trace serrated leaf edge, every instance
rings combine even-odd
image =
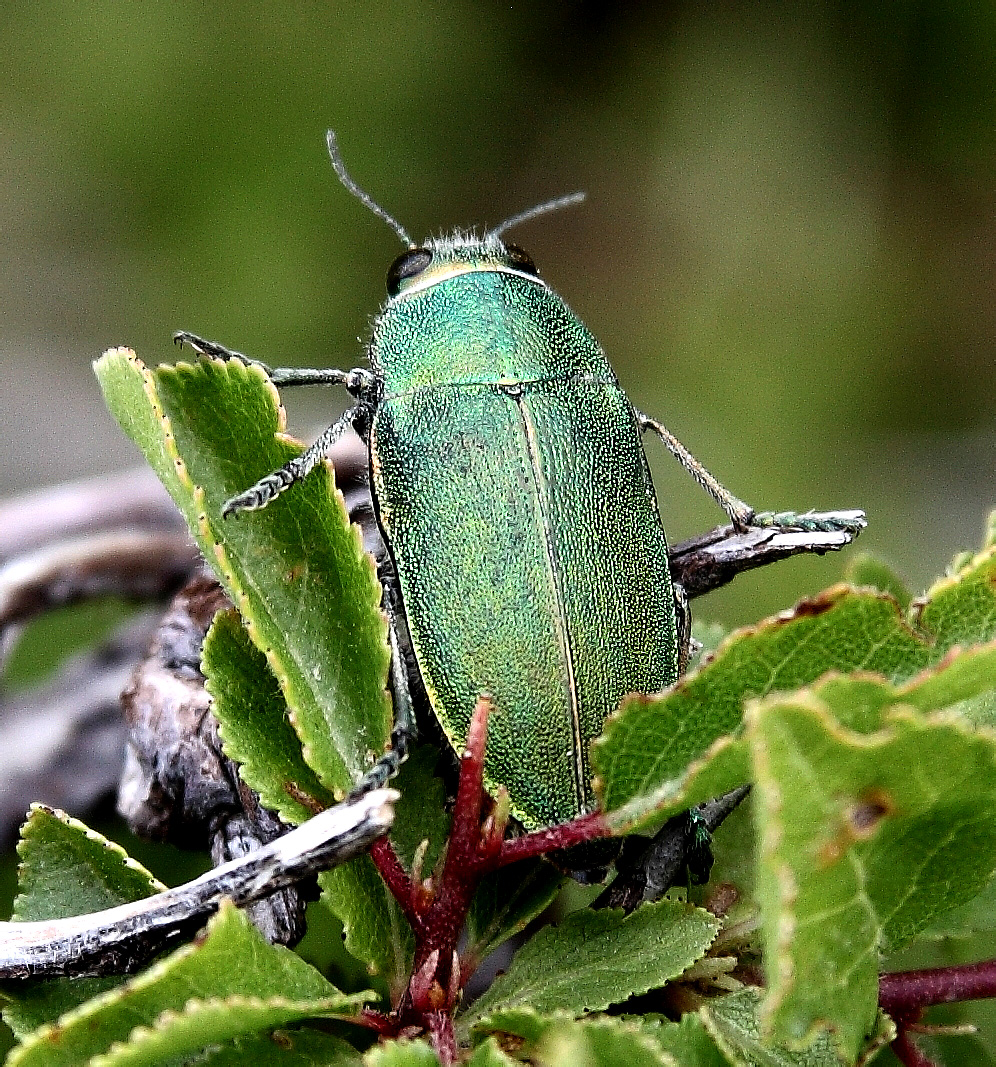
[[[635,1038],[637,1043],[664,1067],[681,1067],[672,1055],[664,1049],[647,1034],[643,1027],[627,1020],[603,1015],[581,1017],[574,1020],[572,1024],[583,1029],[594,1028],[609,1029]]]
[[[224,754],[237,766],[240,778],[259,795],[261,803],[270,810],[276,812],[283,821],[291,825],[298,825],[322,808],[318,807],[302,819],[297,809],[306,805],[291,794],[287,787],[291,783],[285,783],[283,789],[261,780],[251,780],[256,776],[246,771],[252,764],[243,759],[244,753],[230,735],[228,723],[216,716],[218,733]],[[214,617],[203,647],[207,648],[211,633],[220,615],[231,613],[238,621],[239,625],[245,626],[243,617],[236,608],[220,610]],[[213,688],[215,681],[214,676],[204,669],[206,689],[214,702],[218,698]],[[306,795],[318,805],[325,801],[308,791]],[[301,747],[303,760],[303,743],[294,726],[294,732]],[[293,809],[286,804],[288,800],[298,807]],[[309,762],[308,768],[318,776]],[[286,713],[291,720],[289,706]],[[301,796],[305,795],[305,791],[301,789]],[[258,649],[254,640],[253,645]]]
[[[167,886],[158,879],[142,864],[129,855],[124,848],[61,809],[39,802],[33,802],[29,808],[28,818],[21,826],[16,850],[20,861],[18,867],[18,884],[21,884],[21,873],[30,865],[30,858],[26,854],[30,844],[29,837],[41,829],[34,817],[36,813],[51,816],[68,828],[82,832],[88,840],[102,845],[117,859],[122,861],[122,865],[140,876],[148,883],[150,896],[166,890]],[[25,894],[19,891],[15,899],[12,910],[14,916],[19,915],[19,906]]]
[[[309,729],[302,732],[299,710],[301,684],[306,690],[304,700],[314,705],[327,725],[326,707],[312,690],[303,670],[297,670],[297,679],[282,665],[280,656],[266,642],[260,630],[258,615],[252,608],[252,597],[266,601],[260,591],[254,587],[251,593],[240,580],[232,566],[223,539],[218,536],[207,514],[204,488],[194,484],[188,473],[187,483],[196,502],[198,527],[202,537],[211,547],[219,572],[224,578],[229,595],[237,609],[254,644],[265,656],[287,702],[289,720],[302,743],[302,757],[339,802],[348,790],[336,788],[319,767],[323,760],[316,756],[314,742],[308,740]],[[351,533],[355,562],[365,569],[372,588],[380,589],[375,562],[363,546],[360,528],[350,521],[344,497],[336,482],[332,466],[324,458],[321,464],[329,483],[331,500],[343,524]],[[304,444],[286,431],[286,413],[275,385],[258,365],[238,361],[239,367],[260,379],[270,394],[278,413],[278,422],[274,437],[304,452]],[[380,617],[385,693],[389,666],[388,621],[378,599],[370,604]],[[184,361],[173,364],[163,364],[149,374],[172,373],[186,369],[195,371],[197,365]],[[348,768],[329,731],[327,745],[340,765],[345,778],[349,778]],[[205,357],[202,362],[213,364],[231,380],[231,361]],[[182,464],[172,434],[170,430],[170,443],[178,464]],[[374,752],[369,762],[373,763],[380,754]],[[164,423],[168,426],[168,417],[163,414]]]
[[[897,623],[913,638],[926,646],[934,645],[933,634],[919,625],[921,617],[939,595],[964,581],[968,572],[981,568],[991,559],[996,559],[996,544],[979,552],[955,574],[939,578],[924,596],[912,602],[909,611],[905,613],[892,593],[838,582],[816,596],[804,598],[791,607],[756,623],[733,631],[698,666],[667,689],[655,694],[630,694],[606,720],[602,735],[594,740],[593,747],[599,746],[632,703],[659,703],[686,689],[735,643],[775,630],[800,618],[832,609],[849,595],[891,603],[895,611]],[[650,820],[656,822],[685,806],[697,774],[711,763],[722,750],[738,743],[742,737],[742,724],[735,731],[715,739],[705,751],[689,763],[681,777],[669,780],[649,792],[640,794],[605,815],[615,834],[626,834]],[[927,680],[951,666],[959,655],[985,653],[996,646],[996,640],[962,648],[956,644],[945,651],[942,657],[896,687],[898,692],[908,696]],[[828,671],[794,693],[815,688],[832,678],[863,677],[890,680],[875,672],[858,670],[849,672]],[[602,803],[601,780],[597,775],[592,783],[597,797]],[[995,510],[992,515],[996,529]]]
[[[141,1023],[133,1029],[126,1039],[114,1042],[104,1053],[97,1054],[89,1060],[88,1067],[114,1067],[115,1059],[131,1045],[161,1037],[169,1027],[201,1013],[227,1008],[232,1010],[270,1008],[285,1009],[305,1017],[338,1018],[349,1022],[354,1016],[343,1011],[343,1002],[350,1002],[360,1007],[375,996],[369,991],[355,994],[342,994],[338,997],[299,1001],[281,997],[266,998],[236,995],[218,998],[191,998],[179,1009],[165,1009],[150,1026]],[[257,1029],[251,1027],[245,1032],[254,1033],[267,1029],[268,1023]]]
[[[643,909],[652,908],[661,912],[672,911],[677,920],[696,915],[707,920],[712,929],[709,939],[694,958],[659,984],[653,978],[648,985],[634,984],[623,999],[640,995],[679,979],[684,972],[706,954],[722,930],[723,922],[706,909],[697,906],[664,899],[643,905]],[[555,936],[552,931],[562,931],[565,927],[583,921],[585,916],[596,915],[606,919],[613,916],[621,916],[621,922],[614,928],[617,929],[631,920],[636,923],[639,910],[624,916],[620,908],[606,908],[596,912],[586,909],[571,913],[557,926],[544,927],[533,937]],[[588,1003],[584,1009],[573,1015],[578,1018],[591,1012],[600,1012],[620,1001],[610,999]],[[466,1021],[458,1019],[458,1026],[463,1022],[462,1030],[467,1031]],[[474,1005],[470,1005],[469,1012],[474,1011]],[[510,1007],[518,1007],[514,1002]],[[471,1020],[470,1029],[475,1024]]]
[[[301,739],[303,757],[325,786],[340,800],[345,794],[347,788],[337,788],[316,764],[314,746],[302,734],[296,706],[300,695],[288,672],[279,665],[277,655],[265,642],[260,632],[256,614],[250,607],[250,594],[236,576],[223,543],[212,527],[204,506],[205,492],[193,480],[178,451],[171,422],[159,397],[156,376],[195,372],[199,365],[188,361],[160,365],[152,370],[129,347],[108,349],[97,363],[122,355],[138,372],[154,414],[163,427],[164,453],[172,460],[178,481],[190,497],[199,536],[204,540],[201,550],[214,556],[216,568],[254,643],[264,653],[287,701],[289,716],[296,732]],[[379,588],[375,562],[363,547],[361,532],[349,519],[344,497],[336,484],[331,466],[325,460],[324,465],[332,491],[331,496],[343,522],[351,529],[355,560],[367,571],[371,590]],[[301,442],[286,433],[286,413],[280,401],[279,392],[260,366],[236,360],[239,369],[259,379],[269,393],[277,412],[276,437],[303,450]],[[371,605],[380,617],[383,660],[384,691],[386,696],[390,651],[387,638],[388,621],[378,598]],[[338,764],[344,779],[351,778],[346,762],[333,740],[330,731],[327,744],[333,764]],[[316,707],[322,719],[327,719],[325,706],[310,689],[304,670],[298,672],[306,690],[305,699]],[[231,379],[232,362],[204,356],[198,363],[212,365]],[[370,753],[370,763],[374,763],[381,753]],[[390,701],[385,695],[385,708],[390,716]]]
[[[542,1022],[548,1020],[552,1022],[567,1022],[576,1019],[576,1015],[563,1009],[555,1009],[551,1012],[543,1013],[528,1005],[519,1005],[513,1007],[498,1009],[474,1022],[469,1029],[470,1040],[474,1047],[482,1043],[492,1033],[504,1033],[520,1037],[518,1033],[502,1028],[499,1020],[520,1017]]]

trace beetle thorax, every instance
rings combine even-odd
[[[370,361],[383,381],[385,397],[424,388],[485,384],[527,383],[572,375],[615,381],[599,344],[577,317],[542,279],[526,252],[493,236],[457,235],[433,239],[397,258],[389,276],[389,288],[394,288],[375,323],[369,349]]]

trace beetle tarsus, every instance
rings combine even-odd
[[[225,519],[240,511],[257,510],[261,509],[296,481],[301,480],[307,472],[300,473],[297,461],[300,457],[296,457],[284,467],[266,476],[248,489],[225,502],[222,508],[222,515]]]
[[[269,374],[270,369],[267,365],[244,354],[226,347],[216,342],[205,339],[188,331],[176,331],[173,336],[173,343],[181,347],[188,346],[200,355],[225,360],[238,360],[248,364],[253,364],[259,366]]]
[[[820,533],[844,532],[856,535],[868,525],[864,512],[859,510],[820,512],[809,511],[804,513],[784,512],[778,513],[766,512],[755,514],[751,525],[761,528],[776,528],[780,530],[795,530]]]

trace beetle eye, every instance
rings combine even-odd
[[[529,274],[538,275],[538,270],[530,255],[520,247],[514,244],[505,245],[507,255],[510,265],[516,269]]]
[[[405,251],[394,260],[387,273],[387,290],[390,296],[394,296],[398,294],[404,281],[416,276],[427,268],[432,261],[432,252],[424,248],[416,248]]]

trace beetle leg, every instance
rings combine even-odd
[[[389,639],[391,651],[390,683],[394,708],[394,721],[388,750],[361,779],[350,794],[353,798],[380,787],[396,774],[417,737],[417,724],[409,685],[407,664],[398,634],[400,611],[396,590],[392,582],[386,581],[383,602],[388,617]]]
[[[635,411],[636,419],[642,433],[649,429],[658,436],[667,448],[683,467],[729,516],[735,527],[742,531],[747,529],[753,522],[755,513],[752,507],[729,492],[662,424],[639,411]]]
[[[691,627],[692,621],[688,598],[684,588],[679,582],[672,582],[677,626],[678,654],[678,678],[682,677],[686,672],[692,649]],[[702,647],[696,641],[696,648]]]
[[[635,414],[641,433],[650,430],[656,434],[684,468],[729,516],[736,530],[741,534],[751,527],[779,529],[812,533],[825,533],[842,532],[855,535],[866,526],[864,512],[852,511],[816,513],[812,511],[804,513],[786,512],[755,512],[752,507],[729,492],[662,424],[637,410]]]
[[[236,360],[261,368],[276,386],[321,385],[344,385],[354,396],[369,394],[375,385],[373,375],[368,371],[357,368],[347,371],[331,368],[318,369],[298,368],[274,368],[263,362],[187,331],[179,331],[173,335],[174,344],[182,345],[186,344],[199,354],[224,360]]]
[[[357,405],[348,410],[334,423],[325,430],[317,440],[300,455],[293,458],[282,467],[262,478],[251,487],[228,500],[223,506],[222,515],[226,518],[237,511],[261,509],[287,488],[306,477],[315,466],[322,461],[326,453],[346,429],[350,428],[363,409],[363,405]]]

